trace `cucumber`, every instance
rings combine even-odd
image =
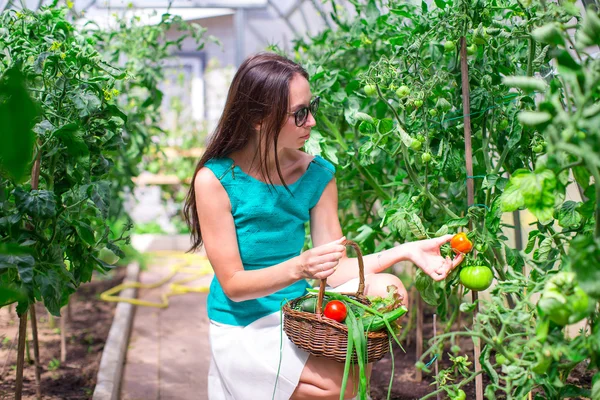
[[[316,307],[318,299],[316,296],[306,297],[300,304],[296,305],[298,309],[305,312],[315,313],[316,311]],[[322,308],[324,309],[326,305],[328,302],[328,300],[324,299],[323,300]]]
[[[375,315],[369,315],[362,318],[363,324],[365,331],[377,331],[386,327],[385,322],[386,320],[389,324],[402,316],[407,313],[407,307],[402,306],[392,310],[384,313],[382,317]]]

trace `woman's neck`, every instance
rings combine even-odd
[[[259,154],[259,148],[257,143],[251,142],[242,149],[231,154],[232,157],[238,166],[249,173],[256,174],[260,174],[260,165],[264,156],[265,149],[264,146]],[[294,157],[291,150],[286,149],[281,149],[277,154],[280,167],[283,170],[286,166],[295,162]],[[271,148],[268,156],[266,168],[269,174],[277,174],[277,170],[273,148]]]

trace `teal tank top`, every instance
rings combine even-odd
[[[317,155],[310,163],[304,174],[296,181],[288,185],[291,194],[281,185],[272,186],[246,174],[229,158],[210,159],[205,165],[220,181],[230,199],[241,261],[245,270],[255,270],[269,267],[283,262],[299,255],[305,243],[305,223],[310,219],[310,211],[318,202],[324,189],[334,176],[335,166]],[[265,297],[239,302],[231,301],[225,294],[215,275],[211,283],[207,303],[208,318],[220,323],[238,326],[245,326],[258,319],[280,310],[283,300],[289,300],[304,295],[309,286],[306,280],[301,280],[285,288]]]

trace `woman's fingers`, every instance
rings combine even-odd
[[[320,264],[328,262],[337,262],[342,258],[343,254],[344,253],[338,252],[334,252],[328,254],[322,255],[314,258],[314,264]]]
[[[461,253],[453,259],[452,264],[452,269],[453,269],[459,265],[463,260],[465,255],[462,253]]]
[[[321,279],[325,279],[334,273],[337,268],[338,263],[336,262],[328,262],[326,263],[315,265],[314,278]]]

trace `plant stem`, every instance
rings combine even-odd
[[[470,377],[462,381],[458,384],[457,383],[456,388],[459,388],[467,384],[473,380],[479,375],[483,373],[483,371],[478,371],[470,376]],[[424,400],[435,396],[444,392],[444,388],[441,388],[423,397],[421,397],[421,400]]]

